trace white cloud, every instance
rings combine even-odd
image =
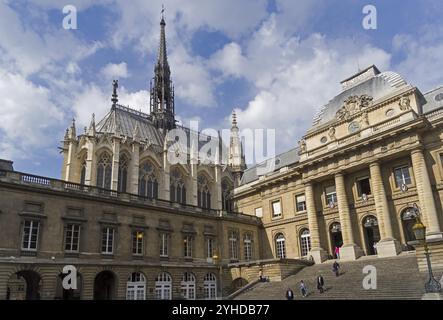
[[[127,64],[124,62],[122,62],[118,64],[108,63],[101,71],[105,78],[110,79],[128,78],[129,74],[127,68]]]
[[[210,59],[209,64],[212,68],[220,70],[224,76],[229,76],[240,77],[244,76],[244,67],[247,63],[246,58],[242,54],[242,50],[240,45],[236,43],[231,42],[215,53]]]
[[[110,95],[106,96],[102,90],[97,86],[92,84],[86,87],[76,98],[72,108],[76,121],[77,127],[81,129],[77,130],[79,134],[83,132],[83,127],[88,127],[91,121],[92,113],[95,113],[95,117],[97,122],[108,112],[111,105],[110,99]]]
[[[0,97],[2,97],[2,106],[0,110],[0,134],[2,138],[0,145],[0,158],[32,158],[32,149],[45,149],[52,145],[53,135],[60,128],[60,124],[64,119],[63,113],[51,100],[50,92],[45,88],[34,84],[18,74],[14,74],[0,69]]]

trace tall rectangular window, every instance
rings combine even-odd
[[[274,218],[281,217],[282,214],[281,209],[281,204],[280,200],[277,200],[272,202],[272,217]]]
[[[233,260],[238,260],[238,237],[236,232],[235,231],[231,231],[229,234],[229,241],[230,259]]]
[[[361,178],[357,179],[357,183],[358,195],[361,197],[364,193],[365,195],[369,195],[371,194],[371,190],[370,181],[368,177],[364,177],[366,178]]]
[[[325,193],[326,205],[336,204],[337,202],[336,188],[335,185],[334,186],[330,186],[325,188]]]
[[[39,221],[31,220],[25,220],[23,226],[23,227],[22,250],[31,251],[36,251],[37,249],[38,244],[39,226],[40,225]]]
[[[214,238],[209,238],[209,236],[206,240],[206,248],[207,258],[212,258],[214,255],[214,246],[215,242]]]
[[[132,251],[133,255],[139,255],[139,256],[143,255],[143,248],[144,232],[139,230],[137,230],[132,232]]]
[[[109,227],[105,227],[102,231],[102,253],[105,254],[113,254],[114,244],[114,235],[115,231],[113,228]]]
[[[401,187],[403,184],[408,185],[409,185],[412,183],[408,165],[403,167],[401,167],[394,169],[394,173],[396,184],[397,187]]]
[[[169,242],[169,234],[165,233],[161,233],[160,236],[160,257],[166,257],[168,256]]]
[[[193,237],[191,236],[185,236],[183,240],[184,244],[184,257],[187,258],[192,258],[192,253],[193,241]]]
[[[301,212],[306,211],[306,202],[305,195],[304,194],[296,196],[296,210],[297,212]]]
[[[252,236],[250,233],[246,233],[244,239],[244,258],[247,262],[248,261],[252,260]]]
[[[82,227],[78,224],[67,224],[66,226],[65,241],[65,251],[68,252],[77,252],[79,251],[80,231],[80,227]]]

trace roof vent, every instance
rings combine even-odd
[[[374,77],[380,73],[379,69],[374,65],[370,66],[365,69],[360,71],[354,75],[340,82],[342,86],[342,90],[344,91],[349,89],[369,79]]]

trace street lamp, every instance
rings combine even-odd
[[[222,279],[222,263],[220,254],[215,253],[212,258],[215,264],[218,268],[219,275],[218,278],[219,279],[218,284],[218,289],[219,293],[218,296],[220,300],[223,300],[223,296]]]
[[[418,214],[416,217],[416,222],[412,229],[416,239],[417,240],[423,243],[424,247],[427,264],[428,270],[428,275],[429,279],[425,285],[425,289],[426,293],[435,293],[441,291],[441,284],[434,278],[432,270],[429,250],[426,239],[426,227],[421,221]]]

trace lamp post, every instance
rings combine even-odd
[[[222,271],[222,263],[220,253],[217,253],[213,255],[213,260],[215,264],[218,268],[218,272],[219,274],[218,279],[219,279],[217,287],[218,290],[216,291],[219,291],[217,296],[218,299],[223,300],[223,296]]]
[[[415,236],[417,240],[423,243],[424,247],[427,264],[428,272],[428,280],[425,285],[425,289],[426,293],[437,293],[441,291],[441,284],[434,278],[432,270],[429,250],[426,239],[426,226],[422,223],[418,214],[416,216],[416,222],[412,229]],[[415,204],[414,207],[418,212],[418,210]]]

